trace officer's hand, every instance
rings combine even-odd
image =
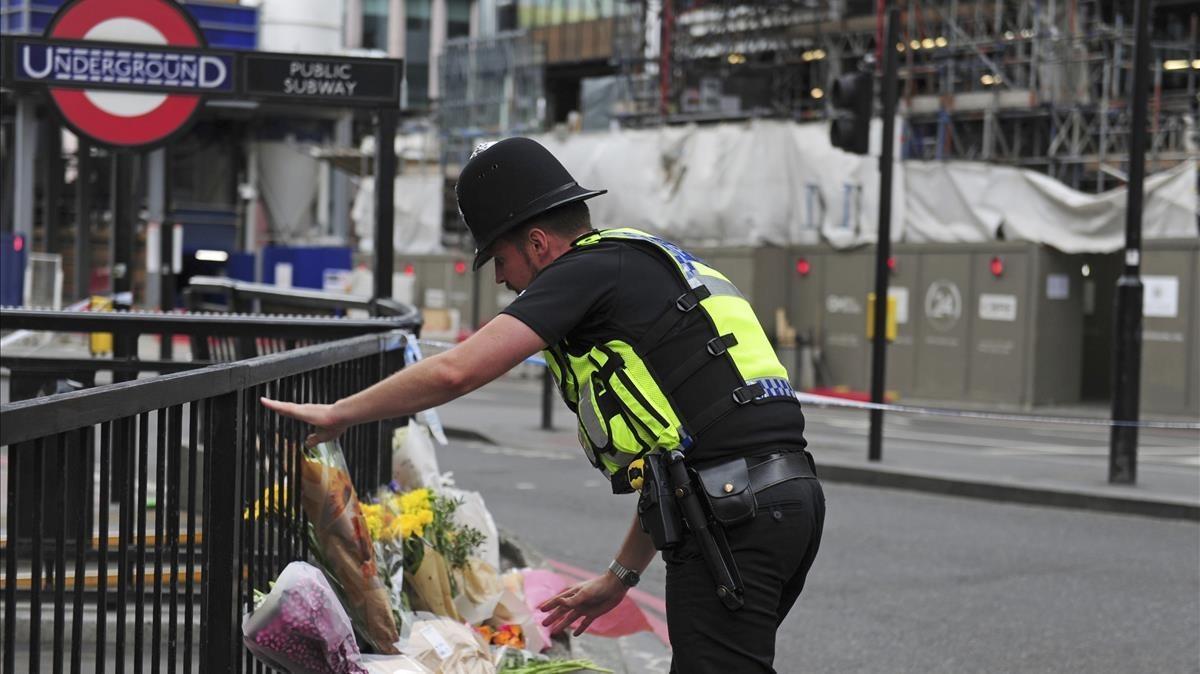
[[[583,619],[573,633],[578,636],[584,633],[595,619],[616,607],[624,597],[628,589],[624,584],[611,573],[606,573],[593,579],[575,584],[539,605],[538,609],[549,614],[541,623],[550,626],[550,633],[556,633]]]
[[[345,430],[346,426],[339,424],[333,413],[333,405],[321,404],[300,404],[277,401],[263,397],[259,400],[266,407],[282,415],[293,418],[313,426],[315,430],[306,437],[305,446],[311,448],[322,442],[333,440],[340,436]]]

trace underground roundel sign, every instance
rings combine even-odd
[[[232,59],[200,51],[207,45],[197,25],[181,6],[170,0],[76,0],[63,6],[53,19],[44,37],[38,45],[23,45],[17,58],[21,79],[42,81],[49,86],[49,93],[70,127],[102,144],[131,148],[159,144],[186,127],[201,105],[204,92],[232,87]]]

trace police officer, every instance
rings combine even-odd
[[[349,425],[410,414],[450,401],[498,377],[541,350],[564,399],[579,418],[578,438],[589,461],[611,481],[615,494],[639,490],[638,513],[606,573],[568,588],[542,605],[553,631],[571,628],[579,635],[621,600],[660,549],[666,564],[666,605],[674,672],[772,672],[776,631],[800,593],[819,546],[824,520],[824,498],[803,435],[804,417],[785,373],[747,301],[723,274],[668,241],[631,229],[593,230],[585,201],[606,191],[581,188],[548,150],[529,138],[510,138],[477,149],[462,171],[456,187],[459,208],[477,244],[474,270],[493,260],[495,280],[520,294],[501,314],[455,348],[422,361],[361,392],[330,405],[302,405],[265,400],[267,407],[314,425],[309,445],[336,437]]]

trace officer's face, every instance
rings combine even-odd
[[[519,246],[507,240],[503,240],[494,244],[493,261],[495,272],[495,283],[502,284],[510,290],[516,292],[523,292],[532,281],[538,270],[524,245]]]

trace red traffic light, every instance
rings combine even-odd
[[[408,276],[411,276],[415,274],[415,267],[411,264],[407,264],[404,269],[403,273]]]
[[[797,258],[795,267],[797,274],[803,277],[808,275],[811,271],[811,263],[805,258]]]
[[[891,272],[895,272],[897,265],[896,258],[893,256],[889,256],[886,261],[887,268]]]
[[[466,262],[459,260],[454,263],[454,269],[455,273],[461,275],[466,273],[467,267]]]
[[[1004,274],[1004,263],[1002,258],[998,256],[995,257],[991,258],[989,265],[990,272],[993,276],[998,278]]]
[[[22,252],[24,245],[24,237],[19,235],[14,237],[13,242],[13,250],[16,252]]]

